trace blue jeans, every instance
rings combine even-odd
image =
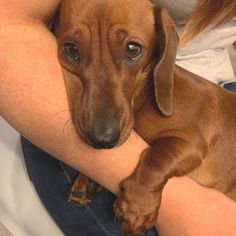
[[[67,201],[67,196],[70,188],[70,184],[64,172],[73,180],[77,177],[78,173],[77,171],[66,165],[61,163],[56,159],[38,148],[22,137],[21,141],[27,170],[30,178],[34,185],[39,197],[54,220],[66,236],[123,236],[124,234],[118,224],[114,222],[114,218],[113,206],[115,199],[115,195],[103,188],[99,195],[90,205],[78,208],[74,204]],[[154,228],[147,230],[146,235],[152,236],[156,236],[157,234]]]

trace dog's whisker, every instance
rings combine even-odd
[[[52,115],[53,116],[49,119],[53,119],[54,118],[58,115],[64,112],[70,112],[70,110],[68,109],[65,109],[61,110]]]
[[[135,132],[134,134],[129,133],[128,138],[127,136],[126,143],[128,144],[132,144],[133,140],[132,141],[131,137],[133,134],[136,139],[137,138],[139,137],[137,133]]]
[[[64,127],[63,128],[63,135],[65,132],[65,130],[69,123],[71,122],[72,124],[72,118],[70,117],[65,123]]]

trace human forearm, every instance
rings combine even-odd
[[[61,1],[62,0],[40,0],[42,1],[35,0],[31,0],[30,2],[27,0],[11,0],[7,1],[3,0],[0,0],[0,17],[4,17],[9,20],[16,19],[20,17],[25,18],[23,19],[40,20],[46,22],[48,22],[55,13],[55,12]]]
[[[182,177],[180,178],[172,178],[167,184],[164,189],[162,201],[157,226],[160,236],[198,236],[196,235],[207,236],[211,235],[218,236],[234,236],[236,227],[236,204],[231,200],[218,191],[200,186],[187,177]]]

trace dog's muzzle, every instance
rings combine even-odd
[[[88,129],[87,136],[88,140],[93,147],[97,149],[109,149],[114,147],[118,142],[120,137],[120,133],[121,133],[119,125],[118,126],[117,122],[105,122],[103,123],[94,125]]]

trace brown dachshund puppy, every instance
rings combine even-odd
[[[146,228],[152,226],[156,222],[161,201],[162,191],[168,179],[174,176],[188,175],[201,185],[214,188],[224,193],[236,202],[236,95],[176,66],[175,62],[178,40],[174,25],[166,10],[161,10],[155,7],[147,0],[62,0],[58,32],[59,58],[63,68],[70,106],[74,124],[78,133],[83,140],[95,148],[111,148],[125,142],[133,127],[139,135],[150,144],[150,148],[144,151],[134,172],[120,184],[120,191],[115,206],[115,213],[125,232],[136,236]]]

